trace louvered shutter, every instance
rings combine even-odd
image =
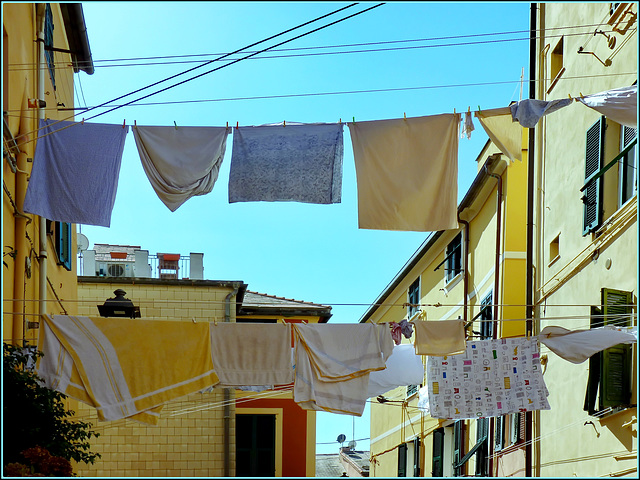
[[[454,442],[453,461],[454,469],[453,476],[461,476],[462,472],[462,467],[454,467],[459,464],[463,454],[463,443],[462,428],[463,420],[457,420],[454,424]]]
[[[596,400],[598,397],[598,390],[600,382],[602,352],[598,352],[589,357],[589,364],[588,379],[585,397],[584,410],[588,412],[591,415],[595,413],[596,409]],[[601,310],[597,307],[591,307],[590,328],[596,328],[602,325]]]
[[[444,428],[439,428],[433,432],[432,437],[433,444],[432,467],[432,477],[442,477],[444,472],[443,467],[443,461],[442,457],[444,449]]]
[[[398,450],[398,477],[406,477],[407,455],[407,444],[404,443],[399,445]]]
[[[55,222],[55,233],[56,249],[58,257],[58,265],[62,265],[67,270],[72,270],[72,265],[71,261],[72,253],[71,245],[72,239],[71,224],[63,222]]]
[[[585,184],[595,175],[599,172],[602,166],[602,160],[604,152],[605,117],[604,116],[588,129],[586,136]],[[590,182],[584,191],[584,195],[582,199],[584,206],[583,236],[590,233],[600,226],[602,216],[601,207],[601,196],[602,198],[601,185],[602,182],[601,177]]]
[[[630,400],[631,360],[631,344],[620,344],[602,351],[600,407],[604,408],[628,405]],[[629,326],[633,300],[632,292],[602,288],[603,325]]]
[[[413,476],[415,477],[419,477],[420,475],[420,460],[421,450],[420,452],[421,445],[420,438],[416,437],[413,442],[414,444],[414,455]]]
[[[504,443],[505,437],[505,416],[500,416],[495,418],[495,450],[498,451],[502,450],[504,447],[505,441]]]

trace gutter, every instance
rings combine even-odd
[[[230,404],[231,398],[231,389],[227,387],[223,389],[224,399],[223,428],[223,477],[230,477],[230,434],[231,412]],[[240,286],[244,284],[235,284],[232,291],[225,298],[225,313],[224,322],[231,322],[231,310],[230,305],[232,296],[237,296]]]
[[[82,7],[81,3],[59,3],[60,6],[70,50],[68,53],[72,55],[74,73],[78,73],[79,71],[83,71],[90,75],[94,74],[94,68]]]

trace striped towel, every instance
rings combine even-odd
[[[181,322],[136,320],[117,318],[92,318],[81,316],[53,315],[44,317],[40,323],[39,348],[45,356],[38,359],[37,372],[47,386],[96,408],[99,420],[108,421],[129,418],[145,423],[157,424],[161,407],[166,402],[201,390],[219,382],[212,363],[208,323],[187,323]]]

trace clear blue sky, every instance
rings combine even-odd
[[[192,126],[257,125],[282,122],[347,122],[420,116],[502,107],[519,98],[521,73],[525,67],[524,95],[527,96],[529,3],[390,2],[370,11],[279,47],[293,50],[264,53],[89,121],[103,123]],[[330,205],[277,202],[228,203],[228,181],[233,138],[228,136],[227,153],[212,193],[190,199],[173,213],[159,200],[144,174],[131,131],[126,142],[111,227],[80,226],[90,243],[139,245],[151,252],[204,253],[205,279],[244,281],[252,291],[334,306],[331,323],[355,323],[425,239],[428,233],[358,230],[355,168],[348,129],[345,124],[342,203]],[[86,2],[83,7],[96,73],[76,75],[77,106],[95,106],[197,65],[184,61],[209,60],[215,57],[183,57],[198,54],[220,54],[233,51],[350,4],[339,2]],[[345,433],[347,440],[369,438],[369,407],[361,417],[318,413],[317,453],[336,453],[338,434]],[[471,139],[459,139],[459,200],[463,196],[477,173],[475,158],[488,138],[477,121]],[[362,3],[326,20],[261,45],[260,49],[377,4]],[[122,104],[219,65],[214,64],[115,103]],[[356,449],[368,450],[369,440],[359,441]],[[148,60],[127,60],[169,56],[179,57]],[[363,90],[406,89],[367,93]],[[105,109],[85,113],[88,118]],[[322,93],[327,95],[281,96]],[[211,102],[171,103],[204,100]]]

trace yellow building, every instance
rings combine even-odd
[[[550,324],[571,330],[595,328],[600,324],[636,325],[638,288],[637,161],[637,129],[622,125],[578,101],[542,118],[536,126],[533,141],[534,174],[531,181],[535,195],[535,244],[533,255],[535,270],[535,314],[537,332]],[[533,475],[547,477],[637,476],[637,349],[635,344],[611,348],[579,364],[570,363],[543,347],[541,353],[548,358],[544,377],[550,393],[551,410],[538,412],[535,416]],[[637,3],[536,3],[535,18],[539,32],[535,54],[535,99],[546,100],[574,98],[637,84],[638,60]]]
[[[117,476],[166,477],[277,476],[298,477],[315,476],[315,411],[302,410],[293,400],[291,388],[279,385],[276,390],[261,392],[214,388],[166,403],[157,426],[146,426],[130,420],[99,422],[94,408],[81,404],[76,409],[80,418],[93,424],[100,437],[91,441],[92,449],[102,457],[90,466],[78,465],[76,471],[79,476],[112,477]],[[306,323],[327,322],[331,315],[331,307],[248,291],[246,284],[240,281],[203,280],[202,254],[193,253],[188,256],[162,253],[152,255],[136,246],[109,245],[97,244],[92,250],[83,250],[83,275],[78,278],[78,314],[98,317],[100,308],[114,301],[132,303],[141,319],[185,322],[186,327],[193,322]]]
[[[36,344],[39,314],[74,313],[76,293],[76,247],[75,226],[67,223],[55,222],[23,212],[23,205],[34,156],[40,118],[67,119],[73,115],[74,97],[74,72],[94,73],[81,4],[27,3],[2,3],[3,32],[3,201],[3,341],[18,344],[25,342]],[[70,301],[63,305],[60,298]]]
[[[525,334],[524,313],[525,284],[524,279],[525,240],[522,234],[525,228],[526,182],[526,160],[512,162],[489,140],[478,157],[478,174],[458,207],[459,229],[433,232],[425,241],[362,317],[359,322],[398,322],[403,319],[419,321],[421,315],[429,321],[464,318],[470,340],[520,336]],[[371,404],[371,452],[373,460],[369,475],[383,477],[476,475],[485,476],[498,471],[498,465],[507,462],[509,473],[519,473],[523,464],[523,436],[518,432],[521,422],[519,415],[473,421],[450,421],[434,419],[417,408],[419,385],[397,388]]]

